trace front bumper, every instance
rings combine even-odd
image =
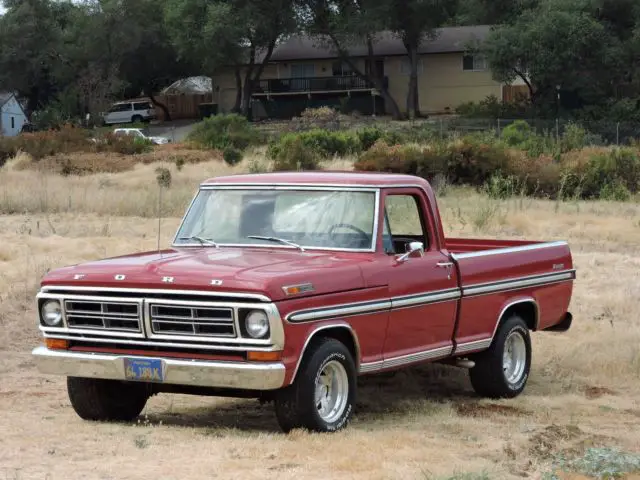
[[[218,361],[183,360],[153,357],[133,357],[124,355],[85,353],[62,350],[52,350],[40,345],[31,352],[40,373],[80,377],[119,380],[127,380],[125,373],[125,358],[150,359],[161,361],[163,372],[163,383],[169,384],[249,390],[272,390],[282,387],[285,379],[285,366],[279,362],[262,364]]]

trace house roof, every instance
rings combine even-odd
[[[436,29],[435,38],[423,40],[417,53],[421,54],[452,53],[465,51],[470,43],[483,42],[493,27],[489,25],[480,25],[476,26],[448,27]],[[276,47],[271,57],[270,62],[278,62],[294,60],[321,59],[339,58],[327,37],[302,35],[293,35]],[[383,31],[376,35],[374,43],[374,55],[379,56],[385,56],[406,55],[406,50],[400,38],[391,31]],[[363,57],[368,55],[367,46],[363,41],[358,44],[352,44],[347,47],[348,54],[353,57]],[[264,57],[264,54],[256,61],[261,62]]]
[[[0,92],[0,107],[2,106],[10,100],[14,95],[13,93],[7,92]]]

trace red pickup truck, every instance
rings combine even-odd
[[[81,419],[130,421],[140,414],[150,396],[161,392],[255,398],[274,402],[277,420],[283,432],[298,428],[327,432],[344,428],[354,413],[357,377],[426,362],[444,362],[468,369],[472,386],[479,395],[495,398],[511,398],[523,392],[531,368],[530,331],[566,332],[573,323],[568,311],[575,274],[569,247],[565,241],[542,242],[445,238],[435,196],[428,182],[414,176],[371,173],[333,172],[294,172],[221,177],[205,180],[189,207],[170,248],[84,263],[48,272],[36,298],[44,344],[32,352],[40,372],[66,376],[70,402]]]

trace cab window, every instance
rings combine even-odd
[[[399,194],[395,195],[387,195],[385,199],[384,224],[383,227],[383,242],[385,253],[393,254],[404,253],[407,251],[410,243],[415,241],[422,242],[426,249],[428,249],[429,243],[428,234],[425,227],[421,210],[419,200],[416,196],[408,194]]]

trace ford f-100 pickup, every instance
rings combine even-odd
[[[53,270],[43,278],[37,298],[38,324],[45,342],[32,353],[40,372],[66,376],[70,403],[81,419],[131,421],[141,413],[151,394],[175,393],[253,398],[274,402],[279,425],[285,433],[294,428],[328,432],[344,428],[354,413],[357,376],[387,371],[426,362],[442,362],[468,369],[472,387],[481,397],[513,398],[524,390],[531,368],[531,332],[566,332],[573,323],[569,308],[575,274],[569,245],[563,241],[544,242],[445,238],[437,202],[429,183],[419,177],[376,173],[334,172],[293,172],[218,177],[202,182],[175,236],[171,248],[94,261]]]

